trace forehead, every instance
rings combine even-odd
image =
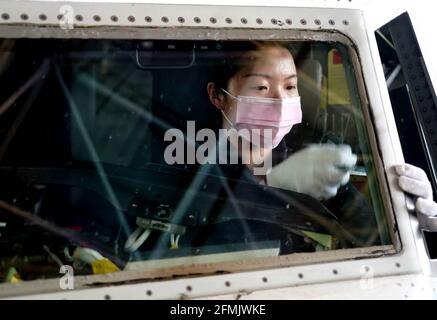
[[[241,70],[240,74],[244,73],[253,72],[263,72],[267,73],[271,75],[284,75],[288,76],[297,72],[295,67],[294,60],[291,54],[286,48],[280,47],[263,47],[258,50],[247,52],[244,56],[244,58],[250,60],[246,67]]]

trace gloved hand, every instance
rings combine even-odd
[[[421,168],[408,164],[403,165],[395,165],[395,171],[399,177],[398,183],[401,189],[405,192],[417,197],[415,202],[415,206],[416,212],[427,216],[432,217],[437,216],[437,204],[433,200],[433,194],[431,184],[428,179],[425,172]]]
[[[350,146],[346,145],[322,144],[314,144],[295,153],[278,165],[272,168],[271,172],[267,176],[267,184],[273,187],[285,189],[310,195],[318,199],[325,200],[335,196],[339,187],[348,183],[350,176],[350,171],[357,161],[357,157],[352,152]]]

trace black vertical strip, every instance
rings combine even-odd
[[[413,110],[416,122],[422,137],[423,148],[426,154],[431,178],[435,194],[437,189],[437,179],[435,168],[437,165],[437,120],[436,97],[418,42],[408,13],[404,13],[390,22],[388,26],[406,82],[408,86],[408,91],[411,98]]]

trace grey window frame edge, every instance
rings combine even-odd
[[[380,191],[382,194],[383,207],[393,245],[397,253],[402,253],[402,243],[397,225],[397,221],[392,203],[392,199],[389,187],[389,183],[387,177],[383,160],[381,154],[375,127],[372,118],[372,111],[368,96],[368,91],[364,79],[361,61],[359,53],[358,47],[353,44],[352,40],[348,39],[353,45],[348,46],[348,52],[351,58],[353,68],[355,72],[355,79],[361,103],[361,108],[364,118],[373,158],[376,177],[380,185]]]
[[[392,204],[392,198],[389,191],[387,176],[385,172],[375,129],[371,115],[371,110],[360,57],[358,47],[350,37],[338,31],[326,30],[290,30],[266,29],[256,30],[256,36],[252,36],[253,30],[236,28],[228,29],[218,29],[201,27],[155,28],[129,27],[77,27],[72,30],[63,30],[56,26],[40,26],[36,25],[32,28],[27,25],[1,25],[0,32],[0,38],[13,38],[90,39],[126,39],[169,40],[211,40],[211,30],[215,40],[271,40],[337,42],[346,46],[351,60],[358,92],[375,168],[376,174],[380,189],[384,212],[393,245],[385,245],[361,248],[333,250],[322,253],[301,253],[274,258],[274,266],[270,263],[271,258],[260,258],[255,261],[251,260],[233,262],[215,263],[216,270],[205,270],[199,273],[203,276],[214,274],[218,271],[228,270],[232,273],[289,267],[320,263],[337,262],[351,260],[376,258],[392,255],[399,255],[402,251],[402,245]],[[114,274],[106,275],[75,276],[75,289],[84,289],[95,283],[110,285],[134,280],[141,281],[152,280],[158,276],[153,272],[142,272],[122,271],[114,278]],[[58,278],[25,282],[16,285],[0,284],[0,298],[36,293],[46,293],[60,291]],[[171,273],[172,268],[167,268],[170,273],[162,279],[171,279],[173,275],[182,276],[177,272]],[[35,281],[42,283],[37,292]],[[204,265],[200,264],[197,269],[207,269]],[[191,272],[185,272],[184,278],[193,277],[187,274]]]

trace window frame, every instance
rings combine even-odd
[[[273,263],[271,258],[265,258],[220,264],[216,266],[186,267],[148,272],[123,272],[107,275],[79,276],[75,278],[75,289],[87,289],[94,283],[102,283],[107,285],[132,281],[145,281],[160,278],[162,286],[172,282],[170,277],[184,275],[184,279],[177,281],[208,281],[208,275],[214,274],[214,279],[228,276],[236,281],[236,276],[245,274],[246,278],[261,273],[274,276],[275,281],[259,281],[251,285],[246,281],[244,288],[265,288],[271,286],[282,286],[293,283],[321,282],[334,279],[357,278],[361,274],[360,267],[342,274],[331,272],[335,266],[350,262],[348,268],[352,268],[352,262],[363,261],[358,265],[365,265],[365,260],[373,261],[378,258],[383,265],[390,260],[390,268],[378,270],[380,274],[399,273],[400,266],[404,267],[403,272],[418,270],[415,262],[407,263],[413,253],[409,244],[406,249],[404,245],[412,237],[398,227],[399,222],[393,209],[399,209],[402,199],[398,193],[395,200],[389,197],[395,189],[393,176],[388,176],[384,169],[388,165],[383,160],[383,147],[378,138],[378,130],[381,130],[381,124],[374,124],[375,114],[375,106],[381,109],[381,100],[377,101],[369,95],[369,91],[376,94],[375,87],[369,88],[369,80],[376,78],[374,68],[364,54],[370,51],[362,30],[356,30],[364,24],[359,10],[337,10],[336,16],[358,24],[349,30],[327,30],[316,27],[290,26],[294,29],[258,28],[256,36],[252,35],[253,30],[241,28],[215,29],[200,26],[195,28],[179,27],[174,34],[170,35],[167,28],[144,28],[120,26],[114,27],[89,26],[85,28],[78,27],[67,31],[55,27],[35,25],[31,28],[24,26],[0,24],[0,38],[28,37],[110,39],[157,39],[188,40],[197,39],[208,40],[212,34],[214,39],[233,40],[267,40],[303,41],[334,41],[344,44],[348,49],[355,75],[355,81],[357,85],[376,172],[380,184],[383,203],[393,245],[330,251],[314,253],[300,253],[276,258],[279,263]],[[58,280],[37,280],[41,285],[35,286],[31,283],[23,283],[15,288],[8,284],[0,284],[0,296],[9,296],[60,291]],[[316,274],[319,267],[329,268],[330,273],[322,275],[322,279],[299,277],[305,273]],[[280,281],[281,276],[287,275],[287,271],[299,276],[288,281]],[[288,8],[303,16],[309,12],[306,8]],[[161,297],[180,297],[178,293],[164,291]],[[324,12],[318,16],[332,17],[333,10],[317,9]],[[281,8],[269,8],[263,15],[281,12]],[[222,286],[213,286],[209,289],[205,289],[204,293],[216,290],[223,292]],[[172,6],[174,11],[180,7],[187,11],[199,6]],[[217,276],[217,271],[225,270],[233,273]],[[199,274],[202,276],[194,279],[186,273],[189,268],[189,274]],[[236,8],[223,8],[219,11],[228,12]],[[192,292],[182,291],[192,297]],[[369,262],[376,267],[377,263]]]

